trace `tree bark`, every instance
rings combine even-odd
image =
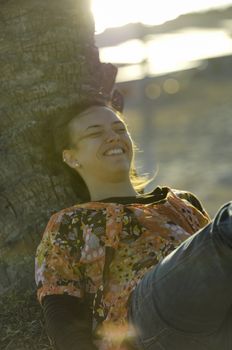
[[[109,99],[115,79],[116,71],[112,65],[103,64],[99,60],[98,51],[94,43],[94,24],[88,0],[0,0],[0,121],[1,125],[0,146],[0,160],[1,164],[0,181],[0,282],[0,294],[18,286],[26,288],[34,283],[33,269],[35,250],[47,222],[52,213],[77,203],[78,199],[67,180],[62,174],[56,175],[49,174],[43,163],[44,151],[44,146],[50,139],[49,129],[46,133],[46,126],[51,117],[58,112],[63,113],[72,105],[93,98],[99,97],[105,99]]]

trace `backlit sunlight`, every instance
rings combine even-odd
[[[120,44],[112,46],[104,47],[99,46],[100,58],[102,62],[110,62],[119,66],[117,78],[117,82],[119,82],[142,79],[146,76],[156,76],[180,70],[196,67],[201,64],[204,59],[228,55],[232,55],[232,40],[231,36],[232,28],[232,21],[228,20],[221,21],[221,27],[216,26],[212,23],[211,28],[197,27],[188,27],[187,24],[180,30],[170,32],[156,33],[142,37],[139,33],[134,32],[130,34],[131,40],[126,40]],[[94,14],[96,29],[96,43],[98,38],[97,33],[102,33],[107,27],[118,27],[133,22],[140,22],[146,25],[156,25],[175,18],[184,13],[201,11],[214,8],[232,6],[232,0],[203,0],[195,2],[193,1],[171,0],[116,0],[92,0],[92,9]],[[110,43],[110,34],[107,35],[108,41]]]
[[[101,61],[127,65],[126,67],[119,68],[117,82],[141,79],[147,76],[156,76],[180,70],[187,69],[197,66],[205,59],[212,57],[217,57],[232,54],[232,41],[229,35],[222,30],[216,29],[212,30],[194,29],[187,29],[179,32],[164,34],[154,35],[147,37],[145,41],[137,40],[131,40],[113,47],[107,47],[100,49],[100,55]]]
[[[200,1],[166,0],[97,0],[92,0],[92,11],[94,16],[95,22],[96,34],[102,32],[107,28],[121,26],[131,22],[140,22],[149,25],[156,25],[161,24],[169,20],[173,19],[182,14],[206,10],[210,8],[215,8],[232,5],[232,0],[202,0]]]

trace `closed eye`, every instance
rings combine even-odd
[[[91,133],[87,134],[82,137],[80,138],[82,139],[87,138],[91,137],[89,138],[96,138],[102,136],[104,134],[104,130],[97,130],[99,131],[95,131]],[[127,129],[124,127],[120,127],[122,128],[116,128],[113,130],[117,133],[122,134],[127,133]]]
[[[85,136],[86,137],[97,137],[102,135],[103,131],[99,131],[97,132],[91,133]]]
[[[124,128],[120,128],[115,130],[117,132],[123,132],[121,133],[126,132],[128,131]]]

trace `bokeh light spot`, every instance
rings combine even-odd
[[[161,89],[159,85],[154,83],[151,83],[147,85],[145,89],[145,93],[148,98],[152,99],[156,99],[160,97],[161,93]]]
[[[168,79],[166,79],[163,85],[163,87],[164,91],[168,93],[169,94],[174,94],[178,92],[180,88],[180,84],[179,83],[176,79],[170,78]]]

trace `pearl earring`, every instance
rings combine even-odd
[[[76,161],[74,166],[76,167],[80,167],[80,164]],[[66,160],[67,159],[63,158],[63,161],[66,162]]]

